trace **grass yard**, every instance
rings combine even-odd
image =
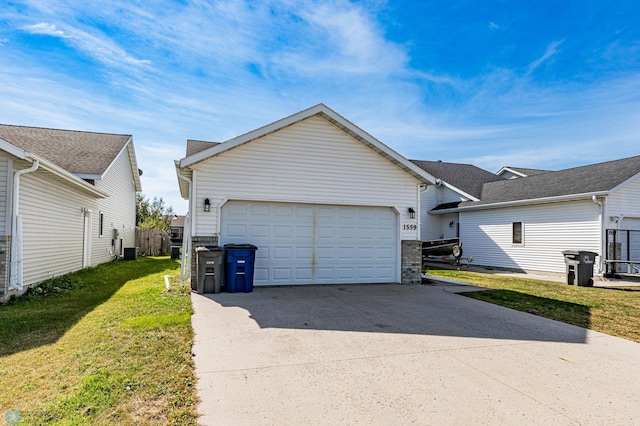
[[[580,287],[560,283],[464,271],[437,269],[429,269],[428,274],[445,278],[469,282],[479,286],[491,288],[492,290],[462,294],[466,296],[523,311],[534,313],[541,316],[616,336],[640,343],[640,287],[612,288]]]
[[[102,265],[56,279],[44,285],[44,294],[34,294],[0,307],[0,422],[20,419],[20,424],[57,424],[62,425],[107,424],[129,425],[148,424],[197,424],[197,399],[191,349],[193,334],[190,322],[192,311],[189,286],[179,286],[177,279],[179,263],[166,257],[151,257],[128,262],[120,261]],[[163,277],[166,273],[172,276],[172,289],[167,293]]]

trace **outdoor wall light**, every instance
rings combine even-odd
[[[452,228],[453,228],[455,222],[454,221],[450,221],[449,223],[449,227]]]
[[[411,207],[409,207],[408,210],[409,217],[410,219],[414,219],[416,218],[416,214],[414,209]]]
[[[211,206],[209,198],[205,198],[204,201],[204,210],[205,212],[209,212]]]

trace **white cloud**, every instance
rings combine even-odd
[[[23,26],[22,29],[27,32],[34,34],[46,35],[58,37],[65,37],[64,31],[58,29],[55,25],[43,22],[36,24]]]

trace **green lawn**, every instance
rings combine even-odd
[[[43,295],[32,295],[0,307],[0,424],[5,421],[5,416],[19,416],[22,424],[58,424],[62,425],[105,424],[131,425],[144,424],[197,424],[195,379],[191,350],[193,334],[190,322],[192,312],[189,287],[180,285],[176,278],[179,264],[165,256],[127,262],[119,261],[78,272],[49,283]],[[172,289],[166,292],[164,274],[172,276]]]
[[[445,278],[469,282],[476,285],[493,289],[481,292],[463,293],[466,296],[527,312],[612,335],[635,341],[640,343],[640,287],[601,288],[571,286],[561,283],[496,275],[485,273],[438,269],[429,269],[428,274]]]

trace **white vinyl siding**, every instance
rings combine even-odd
[[[12,187],[12,177],[10,169],[10,162],[11,160],[8,155],[3,152],[0,152],[0,235],[9,235],[11,232],[11,196],[10,192]]]
[[[635,225],[640,219],[640,176],[623,185],[618,190],[613,192],[607,197],[606,204],[606,208],[607,228],[612,229],[636,229]],[[617,223],[608,219],[612,216],[623,219]]]
[[[407,210],[410,206],[417,210],[419,181],[321,117],[312,117],[195,165],[193,174],[194,186],[193,210],[195,219],[194,235],[213,235],[219,232],[219,207],[228,200],[243,200],[346,205],[395,207],[400,214],[400,228],[407,224],[417,224],[418,219],[410,220]],[[417,230],[402,230],[401,239],[416,240],[418,236]],[[203,208],[204,198],[211,199],[211,212],[204,213]]]
[[[94,219],[97,212],[95,199],[82,193],[71,185],[57,178],[48,172],[43,169],[20,176],[20,187],[19,208],[23,225],[23,270],[24,284],[29,285],[82,268],[83,252],[84,218],[82,206],[92,210]]]
[[[599,206],[589,201],[580,201],[461,212],[461,234],[464,246],[465,254],[474,258],[473,264],[531,271],[566,272],[562,250],[588,250],[601,254],[601,226],[599,220]],[[524,244],[512,244],[512,225],[513,221],[522,221]]]
[[[108,193],[109,197],[97,200],[98,210],[104,214],[104,223],[103,236],[99,237],[99,217],[98,212],[94,212],[93,234],[92,266],[111,260],[113,229],[117,229],[122,240],[122,247],[133,247],[135,243],[135,189],[128,151],[125,146],[101,180],[96,180],[96,188]],[[121,247],[117,247],[119,252]]]
[[[430,214],[428,212],[440,204],[468,200],[448,187],[432,185],[421,193],[421,228],[420,237],[422,241],[426,241],[444,238],[455,238],[456,234],[458,219],[458,214],[438,215]],[[455,222],[453,226],[449,227],[451,221]]]

